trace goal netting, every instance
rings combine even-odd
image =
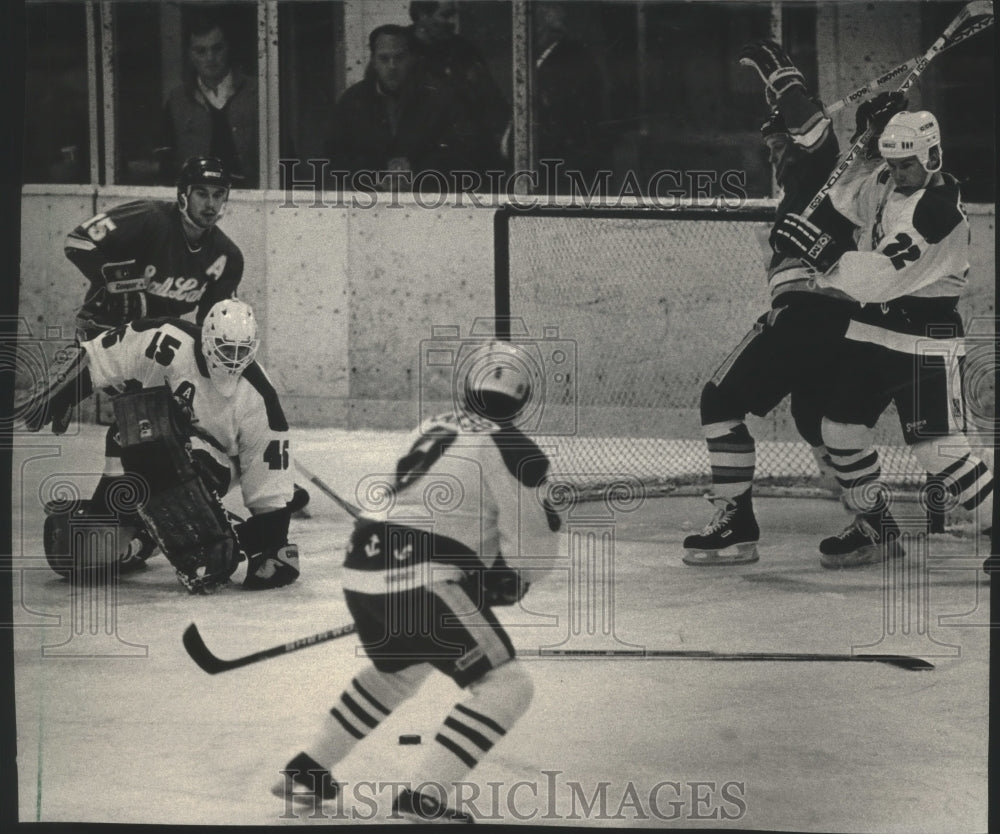
[[[556,479],[585,490],[623,481],[666,490],[710,484],[709,460],[701,432],[698,409],[701,387],[769,305],[766,288],[767,240],[774,208],[766,205],[740,209],[646,209],[506,208],[497,213],[495,231],[498,332],[524,344],[539,358],[546,400],[529,427],[551,453]],[[810,450],[796,432],[786,401],[763,420],[750,416],[747,423],[757,442],[758,484],[807,494],[820,487],[819,470]],[[913,489],[923,483],[925,473],[901,443],[897,415],[892,409],[881,418],[876,435],[886,480]]]

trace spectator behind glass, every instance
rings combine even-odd
[[[346,90],[334,108],[327,148],[329,171],[340,178],[339,186],[357,190],[386,189],[410,190],[416,181],[422,191],[448,191],[455,186],[450,172],[469,168],[472,125],[462,116],[451,90],[424,77],[417,67],[409,32],[401,26],[388,24],[376,28],[369,36],[371,58],[366,78]]]
[[[482,54],[476,46],[456,33],[457,4],[451,1],[413,0],[409,6],[414,47],[424,73],[433,81],[450,86],[473,128],[473,164],[479,171],[504,169],[509,152],[504,143],[505,136],[510,120],[510,106],[491,74]]]
[[[185,81],[169,94],[165,107],[163,132],[164,146],[157,149],[161,166],[161,180],[173,183],[184,159],[194,156],[208,156],[220,159],[232,176],[234,187],[254,188],[259,186],[258,136],[258,88],[256,76],[249,76],[231,63],[230,42],[223,24],[217,17],[203,13],[192,19],[187,35]]]
[[[604,79],[600,67],[584,44],[568,34],[565,6],[557,2],[544,2],[533,8],[534,102],[537,160],[556,159],[565,162],[562,171],[579,170],[589,181],[603,165],[607,148],[600,126],[604,96]],[[568,181],[563,174],[554,182],[560,192],[566,191]]]

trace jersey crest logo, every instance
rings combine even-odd
[[[147,290],[150,294],[183,302],[196,303],[201,299],[207,287],[196,278],[174,277],[168,277],[160,281],[150,281]]]
[[[368,544],[366,544],[364,549],[366,554],[369,558],[374,558],[381,554],[380,541],[377,534],[372,534]]]

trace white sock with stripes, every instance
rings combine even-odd
[[[472,697],[454,706],[437,732],[421,763],[418,778],[443,786],[447,793],[447,804],[453,808],[456,791],[455,782],[461,781],[514,725],[530,704],[533,692],[533,685],[530,677],[520,661],[512,660],[492,670],[470,686]]]
[[[325,767],[332,768],[340,761],[396,708],[417,690],[431,670],[430,664],[421,664],[396,673],[381,672],[371,665],[354,677],[330,711],[321,734],[309,747],[309,755]]]

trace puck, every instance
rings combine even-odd
[[[414,734],[404,734],[399,736],[399,745],[419,745],[421,742],[421,736]]]

